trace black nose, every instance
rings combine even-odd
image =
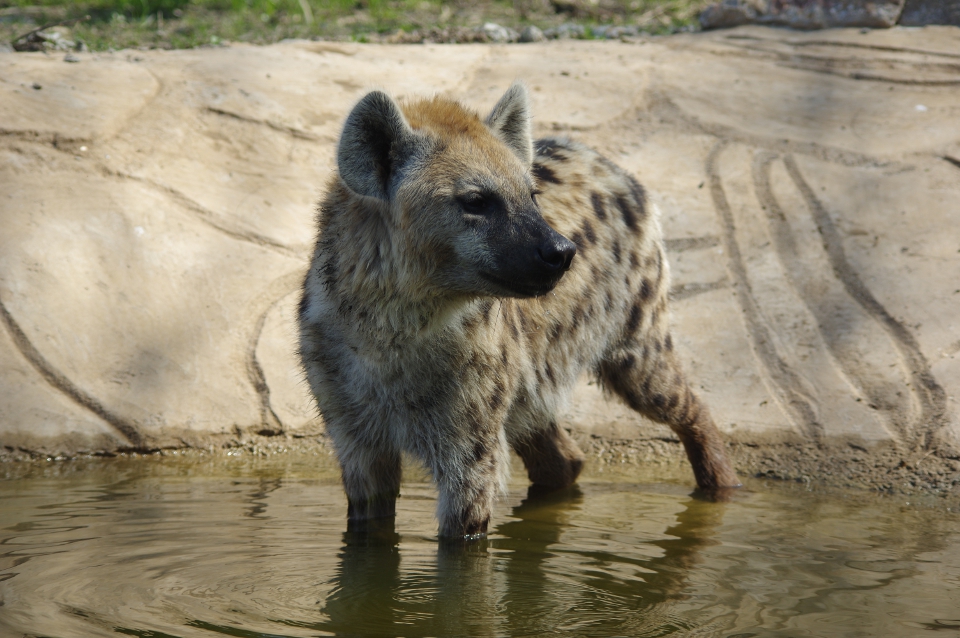
[[[539,247],[538,252],[540,258],[549,268],[563,272],[567,271],[570,267],[573,258],[577,251],[576,244],[563,237],[559,235],[552,238]]]

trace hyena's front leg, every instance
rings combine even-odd
[[[336,441],[338,458],[341,466],[343,484],[348,500],[348,528],[362,531],[365,521],[395,516],[396,508],[396,500],[399,495],[401,476],[401,459],[399,451],[387,445],[370,445],[353,438]]]
[[[671,338],[668,334],[663,340],[653,336],[646,339],[631,339],[608,355],[599,367],[600,377],[605,386],[620,395],[630,407],[650,418],[667,425],[675,432],[683,445],[694,472],[697,484],[701,489],[710,490],[725,487],[738,487],[740,483],[726,455],[723,440],[706,407],[688,385],[674,352]]]
[[[494,505],[500,493],[504,490],[509,469],[509,460],[505,438],[502,431],[488,432],[474,430],[461,441],[447,441],[440,455],[434,461],[434,470],[439,492],[438,507],[439,537],[452,539],[478,536],[486,533]]]

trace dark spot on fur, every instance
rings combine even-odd
[[[591,204],[598,219],[602,221],[606,220],[606,212],[602,195],[596,192],[591,192]]]
[[[534,163],[532,167],[532,172],[536,180],[540,183],[547,182],[557,184],[562,184],[562,180],[560,180],[552,169],[542,164]]]
[[[639,268],[640,263],[639,261],[639,257],[636,251],[631,251],[630,256],[630,266],[633,270]]]
[[[481,366],[477,352],[471,352],[469,359],[464,363],[464,369],[475,369],[479,370]]]
[[[528,333],[530,332],[530,328],[529,321],[525,313],[522,312],[518,312],[520,322],[523,332]]]
[[[654,340],[653,345],[655,349],[658,353],[662,351],[662,343],[658,340]]]
[[[600,266],[597,264],[591,264],[591,276],[593,281],[598,282],[602,280],[602,272]]]
[[[608,289],[605,294],[604,308],[606,311],[610,311],[612,307],[613,303],[613,299],[612,295]]]
[[[615,240],[612,249],[613,256],[616,263],[621,263],[621,246],[619,240]]]
[[[506,345],[501,345],[501,362],[504,366],[508,366],[509,357]]]
[[[667,403],[667,409],[671,411],[675,409],[679,403],[680,398],[678,394],[674,393],[670,397]]]
[[[592,225],[589,220],[584,220],[583,232],[587,240],[592,244],[596,243],[597,239],[596,234]]]
[[[515,340],[519,337],[519,333],[512,310],[508,310],[504,316],[504,321]]]
[[[471,403],[471,408],[466,417],[467,424],[470,431],[477,432],[481,431],[482,427],[482,424],[479,417],[479,410],[475,408],[475,404]]]
[[[631,176],[628,176],[628,181],[632,195],[638,209],[639,217],[642,219],[646,214],[645,206],[646,204],[646,196],[643,187],[638,183],[636,179]]]
[[[636,357],[632,353],[628,353],[624,356],[620,366],[621,371],[625,374],[632,370],[636,363]]]
[[[633,205],[630,203],[625,195],[616,195],[615,200],[616,204],[621,213],[623,219],[628,228],[632,231],[637,231],[637,217]]]
[[[571,329],[575,330],[579,328],[580,324],[583,320],[585,314],[583,308],[578,306],[572,311],[571,324]]]
[[[577,246],[578,252],[582,254],[586,246],[584,235],[578,231],[571,236],[570,239]]]
[[[560,151],[560,149],[566,149],[557,140],[548,138],[539,140],[535,143],[535,155],[542,156],[550,158],[554,160],[563,162],[569,160],[568,156]]]
[[[635,303],[631,308],[629,316],[626,325],[626,335],[633,335],[636,331],[642,319],[642,309],[639,303]]]
[[[549,338],[550,342],[555,342],[559,339],[563,332],[564,327],[562,323],[556,322],[551,325],[550,329]]]
[[[492,302],[490,300],[486,300],[481,303],[481,311],[483,318],[484,324],[489,324],[491,310],[492,306]]]
[[[646,301],[650,298],[653,293],[653,290],[650,281],[645,278],[642,280],[641,287],[639,292],[640,300]]]
[[[664,345],[666,350],[668,351],[672,351],[673,349],[673,344],[672,337],[669,333],[665,338]]]
[[[319,269],[320,275],[324,285],[328,289],[332,289],[337,280],[338,271],[335,263],[333,263],[332,259],[328,259]]]
[[[487,447],[482,439],[479,439],[474,442],[472,453],[472,459],[474,465],[479,463],[485,456],[487,451]]]
[[[666,397],[659,393],[654,394],[651,400],[654,406],[655,406],[659,409],[661,409],[666,405],[667,401]]]
[[[497,410],[503,403],[503,399],[505,391],[505,388],[502,382],[498,380],[495,382],[493,392],[490,399],[490,405],[493,410]]]
[[[556,381],[553,369],[549,362],[545,362],[545,371],[548,379],[550,380],[551,384],[555,385]]]

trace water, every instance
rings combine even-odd
[[[625,473],[588,475],[579,487],[547,498],[529,498],[519,479],[498,511],[488,540],[463,547],[437,544],[433,489],[417,474],[405,483],[395,527],[362,536],[345,533],[346,502],[329,459],[146,459],[50,464],[18,478],[0,481],[0,636],[138,636],[146,638],[173,636],[545,636],[877,636],[960,635],[960,516],[943,506],[907,504],[907,499],[860,494],[810,492],[797,487],[754,482],[727,504],[696,500],[685,482],[657,482]]]

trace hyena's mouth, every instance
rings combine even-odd
[[[492,274],[484,272],[480,272],[480,277],[502,289],[505,296],[525,298],[542,296],[552,291],[557,285],[562,277],[563,273],[544,281],[534,283],[503,279]]]

